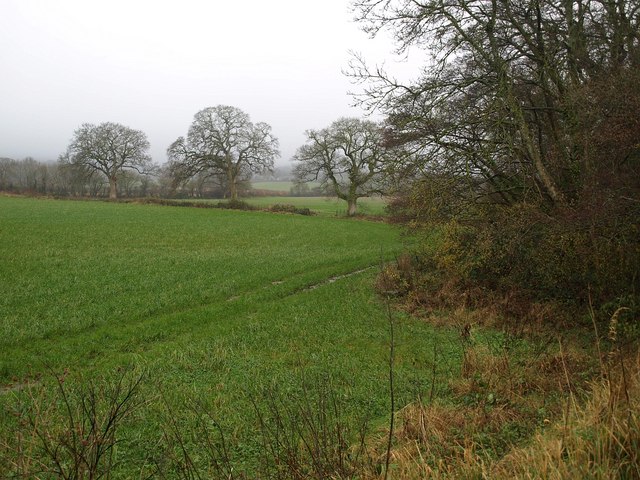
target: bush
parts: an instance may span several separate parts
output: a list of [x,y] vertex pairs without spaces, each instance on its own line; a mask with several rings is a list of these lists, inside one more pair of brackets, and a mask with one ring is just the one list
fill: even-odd
[[586,304],[590,301],[597,306],[613,305],[620,306],[638,305],[640,285],[640,212],[628,207],[585,204],[578,208],[557,211],[550,215],[537,206],[522,203],[509,207],[505,206],[488,208],[472,222],[453,219],[442,223],[421,225],[414,253],[418,261],[414,264],[421,278],[416,287],[426,290],[432,302],[442,297],[443,289],[453,290],[467,301],[471,292],[475,292],[474,303],[493,302],[497,295],[516,294],[532,301],[551,301],[566,304]]
[[138,392],[146,374],[126,369],[119,369],[109,376],[77,382],[66,382],[68,373],[58,374],[51,372],[54,379],[53,386],[47,378],[23,385],[7,407],[8,412],[2,426],[12,431],[14,440],[12,444],[0,443],[0,478],[56,478],[69,479],[110,477],[117,463],[117,446],[122,440],[120,430],[134,412],[143,406],[146,401]]
[[244,201],[238,200],[227,200],[229,201],[218,202],[217,205],[218,208],[228,209],[243,210],[256,210],[258,208]]
[[267,209],[272,212],[285,213],[289,213],[309,216],[314,214],[309,208],[302,208],[289,204],[274,204]]

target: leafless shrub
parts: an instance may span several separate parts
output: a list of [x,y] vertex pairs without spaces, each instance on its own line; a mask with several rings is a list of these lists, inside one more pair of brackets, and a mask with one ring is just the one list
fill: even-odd
[[276,388],[265,389],[263,397],[265,403],[261,405],[254,401],[254,407],[259,423],[263,447],[262,470],[265,477],[277,479],[285,478],[294,479],[319,478],[353,478],[365,464],[370,463],[365,441],[368,429],[368,421],[364,419],[354,428],[347,418],[343,403],[329,380],[318,380],[310,384],[304,380],[300,393],[293,396],[287,396]]
[[53,476],[64,479],[91,479],[110,478],[116,462],[115,447],[119,441],[118,432],[125,419],[145,402],[137,393],[145,375],[121,369],[110,379],[93,379],[85,383],[69,380],[68,371],[61,374],[51,373],[54,381],[28,385],[21,391],[16,393],[16,401],[12,412],[15,418],[14,429],[15,442],[11,445],[2,445],[8,463],[5,474],[21,478],[33,478]]

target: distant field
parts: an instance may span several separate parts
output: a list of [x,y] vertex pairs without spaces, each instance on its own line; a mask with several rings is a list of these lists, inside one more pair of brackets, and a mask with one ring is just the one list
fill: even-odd
[[[251,182],[252,188],[260,190],[271,190],[281,192],[289,192],[292,187],[294,186],[294,182],[290,181],[272,181],[270,182]],[[319,187],[321,183],[317,182],[308,182],[307,185],[311,188]]]
[[251,182],[252,188],[260,190],[271,190],[281,192],[289,192],[294,185],[294,183],[290,181],[280,181],[276,182]]
[[[99,202],[38,200],[0,197],[0,387],[0,410],[26,400],[18,387],[28,375],[40,374],[68,369],[68,388],[80,388],[87,379],[100,378],[125,365],[146,373],[141,393],[148,400],[124,428],[122,442],[118,448],[118,478],[141,477],[150,456],[158,455],[166,420],[160,413],[171,406],[177,427],[187,429],[188,402],[203,401],[226,432],[234,461],[249,468],[260,448],[256,437],[251,398],[263,403],[259,390],[268,386],[299,390],[302,377],[329,376],[341,393],[353,417],[368,416],[377,421],[388,411],[388,319],[371,286],[382,255],[390,259],[401,247],[398,231],[389,225],[335,218]],[[461,355],[455,331],[434,329],[421,321],[403,318],[396,323],[397,405],[408,402],[431,388],[431,379],[437,374],[436,391],[446,392],[446,379],[457,366]],[[11,444],[13,436],[11,416],[0,416],[0,444]],[[369,270],[328,282],[333,277],[374,266]],[[189,444],[197,460],[201,443]],[[432,362],[435,342],[438,346],[438,364]]]
[[[322,216],[345,217],[347,212],[347,205],[345,201],[334,197],[301,197],[279,196],[267,196],[263,197],[253,197],[241,198],[240,200],[260,208],[267,208],[273,205],[280,204],[287,204],[302,208],[308,208],[315,213]],[[362,214],[380,216],[387,215],[386,208],[386,199],[379,197],[371,197],[358,199],[358,213]],[[224,200],[218,199],[184,199],[183,202],[200,202],[216,204]]]
[[[337,198],[321,197],[252,197],[244,200],[253,205],[261,207],[268,207],[275,204],[290,204],[300,208],[305,207],[319,214],[327,216],[345,216],[347,208],[346,202]],[[362,198],[358,200],[358,209],[359,213],[371,215],[386,215],[385,209],[386,203],[384,199],[380,197],[373,197],[371,198]]]

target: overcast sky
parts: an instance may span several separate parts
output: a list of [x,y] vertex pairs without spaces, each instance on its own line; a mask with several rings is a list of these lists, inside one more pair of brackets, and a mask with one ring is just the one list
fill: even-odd
[[165,148],[179,136],[185,135],[196,111],[220,104],[236,106],[249,114],[252,120],[268,122],[281,143],[282,158],[277,162],[284,165],[304,141],[305,129],[322,128],[341,116],[363,116],[363,112],[349,106],[354,102],[347,92],[359,89],[340,72],[347,68],[350,50],[360,52],[374,63],[392,60],[393,45],[388,38],[370,39],[353,21],[348,0],[246,0],[233,2],[213,0],[148,1],[144,0],[0,0],[0,156],[20,159],[30,155],[38,160],[53,160],[64,151],[76,128],[83,123],[117,122],[146,133],[151,144],[151,153],[157,164],[166,162]]

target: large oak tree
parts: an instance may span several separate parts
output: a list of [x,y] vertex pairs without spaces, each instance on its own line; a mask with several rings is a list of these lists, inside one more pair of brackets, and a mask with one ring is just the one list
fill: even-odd
[[279,156],[278,141],[272,134],[270,125],[262,122],[252,123],[248,114],[235,107],[221,105],[207,108],[195,114],[194,119],[188,131],[187,137],[180,137],[168,148],[169,166],[172,175],[176,181],[184,181],[198,174],[221,177],[227,186],[231,200],[236,200],[238,196],[238,183],[252,173],[260,173],[273,168],[274,159]]
[[299,181],[320,181],[326,189],[333,192],[337,197],[348,202],[348,216],[356,215],[358,198],[367,197],[374,193],[380,193],[380,177],[385,164],[386,152],[382,145],[383,139],[383,130],[381,125],[371,121],[354,118],[340,118],[326,128],[319,130],[310,130],[306,131],[307,143],[299,148],[294,158],[297,163],[294,172]]
[[65,154],[60,157],[61,163],[69,165],[92,172],[102,173],[108,179],[110,187],[109,198],[117,199],[117,181],[126,170],[132,170],[142,174],[149,173],[152,169],[151,157],[147,153],[150,145],[144,133],[116,123],[107,122],[99,125],[86,123],[76,130]]

